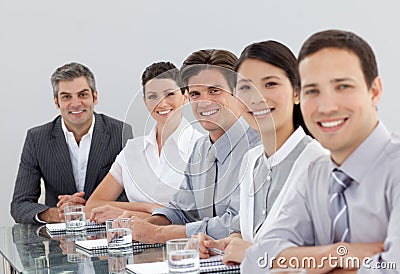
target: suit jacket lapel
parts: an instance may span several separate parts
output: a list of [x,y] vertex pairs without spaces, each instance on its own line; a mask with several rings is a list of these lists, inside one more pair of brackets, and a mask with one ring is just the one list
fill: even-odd
[[56,120],[52,132],[52,136],[49,143],[50,150],[54,158],[58,170],[56,171],[60,173],[60,178],[63,178],[65,186],[67,187],[68,191],[72,194],[77,191],[75,181],[73,174],[72,166],[69,152],[64,133],[63,133],[61,125],[61,117],[59,116]]
[[104,167],[103,164],[104,152],[107,151],[109,142],[111,137],[107,131],[103,120],[101,116],[96,113],[95,122],[89,155],[86,174],[84,190],[85,192],[85,197],[88,198],[89,194],[93,192],[97,185],[97,179],[100,169]]

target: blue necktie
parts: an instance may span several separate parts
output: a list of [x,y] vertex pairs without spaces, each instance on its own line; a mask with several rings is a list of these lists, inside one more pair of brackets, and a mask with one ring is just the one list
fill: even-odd
[[343,193],[346,188],[351,184],[352,180],[350,177],[343,172],[335,168],[332,172],[332,179],[330,189],[330,211],[329,211],[332,222],[332,226],[333,242],[350,242],[350,232],[348,218],[348,210],[346,201]]

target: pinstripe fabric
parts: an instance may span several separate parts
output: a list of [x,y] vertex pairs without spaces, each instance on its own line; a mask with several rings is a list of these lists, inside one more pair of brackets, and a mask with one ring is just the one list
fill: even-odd
[[[61,194],[72,194],[77,192],[75,183],[68,149],[62,129],[61,124],[61,116],[57,116],[52,122],[28,130],[21,156],[20,163],[11,204],[11,214],[15,221],[21,223],[34,223],[34,216],[50,207],[55,207],[58,201],[57,196]],[[126,138],[132,138],[132,128],[129,126],[124,126],[122,122],[104,115],[96,113],[94,129],[87,168],[84,192],[85,190],[85,199],[87,199],[107,173],[113,162],[125,143],[123,143],[122,136]],[[45,205],[39,204],[37,202],[40,195],[40,181],[41,177],[44,181],[46,190]]]

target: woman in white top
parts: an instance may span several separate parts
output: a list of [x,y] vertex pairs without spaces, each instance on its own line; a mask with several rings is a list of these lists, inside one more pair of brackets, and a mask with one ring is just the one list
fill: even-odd
[[[184,180],[184,171],[196,140],[203,135],[198,131],[182,117],[182,108],[187,101],[187,95],[179,82],[179,72],[173,64],[168,62],[159,62],[147,67],[142,76],[143,98],[145,104],[156,124],[148,135],[134,138],[128,141],[126,146],[117,157],[109,172],[87,201],[86,207],[87,211],[91,210],[90,219],[101,223],[108,219],[118,217],[125,211],[130,211],[131,215],[144,218],[149,216],[155,207],[165,206]],[[130,202],[119,202],[115,201],[124,190]]]
[[299,106],[299,99],[300,83],[296,59],[292,52],[284,45],[275,41],[267,41],[252,44],[245,48],[236,65],[235,69],[238,74],[236,89],[236,93],[243,118],[260,134],[263,144],[250,150],[245,156],[241,168],[240,211],[233,221],[231,228],[231,235],[227,238],[215,241],[203,234],[199,235],[201,243],[201,257],[208,257],[211,252],[206,247],[216,247],[224,251],[223,263],[239,263],[243,260],[246,249],[262,236],[263,227],[268,224],[270,219],[276,217],[279,212],[283,200],[292,193],[294,185],[305,176],[309,162],[327,153],[318,142],[306,134],[306,130]]

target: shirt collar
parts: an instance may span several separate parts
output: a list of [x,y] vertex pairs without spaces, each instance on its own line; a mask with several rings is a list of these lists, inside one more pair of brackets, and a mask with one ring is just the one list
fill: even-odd
[[270,168],[279,164],[288,156],[301,141],[306,135],[304,131],[300,125],[289,137],[279,149],[272,155],[268,158],[264,152],[263,156],[268,168]]
[[223,163],[233,149],[249,129],[248,125],[241,117],[212,145],[212,146],[215,151],[217,160],[221,163]]
[[[63,132],[67,142],[68,142],[68,137],[69,135],[73,135],[73,132],[69,131],[66,126],[63,118],[61,116],[61,124]],[[90,138],[90,140],[93,135],[95,120],[95,115],[93,115],[93,117],[91,125],[88,131],[84,136],[88,135]]]
[[[177,129],[171,136],[171,140],[173,140],[178,147],[179,151],[184,154],[188,153],[191,148],[190,143],[191,143],[193,138],[194,130],[193,126],[184,118],[182,118],[182,120],[180,124]],[[180,144],[179,146],[177,145]]]
[[156,146],[157,142],[156,139],[157,125],[155,125],[151,130],[148,135],[145,135],[143,141],[144,139],[144,151],[149,145],[153,146]]
[[375,162],[376,156],[382,152],[387,144],[390,140],[391,134],[383,124],[382,122],[378,122],[378,124],[372,132],[354,151],[342,164],[339,168],[354,180],[359,183],[363,180],[364,175],[366,174],[365,170],[371,163],[371,165]]
[[[192,137],[194,130],[193,126],[183,117],[180,123],[177,128],[168,138],[164,144],[172,142],[176,145],[181,153],[188,153],[190,148],[189,147]],[[148,135],[144,136],[144,150],[150,145],[154,146],[158,145],[157,144],[156,136],[157,130],[156,124],[149,133]]]

